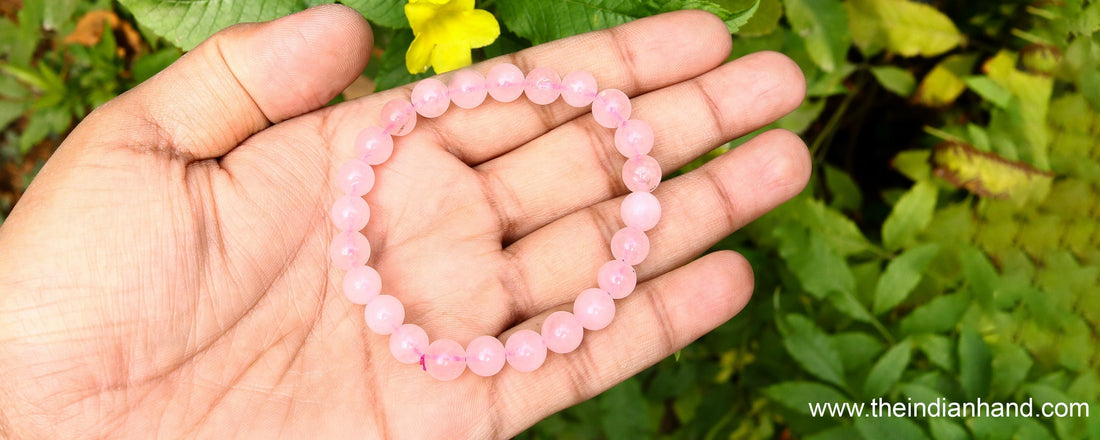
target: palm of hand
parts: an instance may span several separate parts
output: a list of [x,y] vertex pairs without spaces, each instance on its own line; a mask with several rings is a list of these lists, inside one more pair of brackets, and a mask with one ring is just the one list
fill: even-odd
[[[317,107],[343,86],[319,80],[298,86],[298,101],[255,89],[221,46],[211,43],[251,98],[252,118],[238,117],[221,130],[201,126],[171,110],[149,110],[143,98],[186,74],[189,61],[89,116],[47,166],[0,234],[0,283],[12,292],[0,295],[0,328],[14,335],[0,342],[0,375],[10,379],[0,390],[0,433],[41,432],[147,438],[149,432],[211,436],[229,432],[271,436],[387,434],[402,438],[510,436],[550,413],[595,394],[656,361],[727,319],[742,306],[752,285],[743,261],[731,253],[714,254],[677,269],[720,237],[800,190],[806,179],[805,148],[792,136],[776,132],[658,190],[667,214],[653,234],[654,254],[639,267],[640,290],[623,302],[613,327],[587,335],[578,353],[551,356],[536,374],[506,370],[490,380],[469,373],[445,385],[388,355],[388,340],[365,329],[359,308],[340,294],[341,272],[328,264],[327,246],[334,233],[326,213],[335,195],[330,182],[359,128],[373,123],[383,103],[406,92],[388,92],[288,119]],[[614,175],[621,163],[609,146],[611,134],[573,108],[489,102],[476,111],[453,110],[398,140],[393,158],[376,169],[379,184],[367,197],[373,213],[366,232],[387,293],[402,299],[407,321],[422,325],[431,337],[467,342],[475,336],[535,327],[542,316],[594,283],[596,267],[611,256],[605,244],[617,222],[617,197],[625,191]],[[521,61],[545,60],[552,66],[580,52],[628,53],[660,46],[633,66],[605,61],[593,72],[632,95],[667,86],[645,97],[649,119],[673,151],[654,152],[667,172],[715,144],[773,119],[797,105],[802,90],[752,90],[739,98],[767,96],[772,101],[732,127],[693,111],[707,107],[682,104],[683,99],[714,103],[704,72],[725,57],[722,48],[697,48],[681,54],[687,67],[641,67],[644,60],[667,58],[675,45],[722,31],[689,23],[710,17],[684,13],[642,20],[614,33],[630,37],[614,46],[606,34],[532,49]],[[749,75],[798,76],[779,56],[767,55],[708,73],[711,84]],[[324,67],[345,82],[362,68],[361,61]],[[723,174],[735,165],[773,165],[739,180]],[[754,200],[716,204],[713,196],[758,190]],[[311,11],[335,16],[352,26],[359,22],[337,7]],[[682,33],[660,33],[670,47],[654,44],[654,29],[666,27]],[[274,32],[269,25],[235,30],[246,35]],[[222,124],[215,109],[203,122]],[[659,125],[687,124],[662,133]],[[702,298],[678,293],[698,290]]]

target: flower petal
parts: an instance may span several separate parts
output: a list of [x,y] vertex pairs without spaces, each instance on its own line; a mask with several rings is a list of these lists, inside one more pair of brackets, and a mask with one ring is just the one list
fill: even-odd
[[498,23],[493,14],[483,10],[476,9],[468,11],[462,13],[460,21],[464,40],[473,48],[478,48],[486,46],[496,40],[500,33],[500,28]]
[[438,44],[432,52],[431,63],[436,73],[442,73],[468,66],[472,63],[471,50],[470,45],[462,41],[452,41]]
[[417,2],[411,1],[404,6],[405,14],[415,35],[419,35],[424,32],[427,27],[433,20],[436,16],[441,6],[427,2]]
[[414,38],[406,53],[406,66],[408,71],[413,74],[417,74],[422,73],[428,70],[433,51],[436,45],[427,35],[421,35]]

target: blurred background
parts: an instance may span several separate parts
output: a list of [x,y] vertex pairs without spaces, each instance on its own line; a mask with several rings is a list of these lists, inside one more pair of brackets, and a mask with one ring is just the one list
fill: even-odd
[[[522,434],[519,438],[948,439],[1100,439],[1100,291],[1100,2],[1087,0],[994,1],[820,0],[491,0],[476,3],[499,23],[500,34],[471,52],[474,62],[552,40],[675,9],[707,9],[725,20],[733,37],[733,58],[759,50],[779,50],[797,61],[807,77],[808,97],[800,108],[765,129],[781,127],[801,134],[813,153],[814,175],[801,195],[715,246],[740,251],[752,261],[757,281],[754,299],[739,316],[680,352],[596,398],[556,414]],[[151,0],[0,0],[0,222],[71,128],[92,109],[150,77],[218,29],[239,22],[268,20],[325,1],[317,0],[240,0],[159,2]],[[411,27],[402,1],[346,0],[374,24],[376,47],[368,70],[334,102],[397,86],[434,73],[410,73],[405,62],[409,44],[427,28],[456,19],[444,9]],[[989,402],[1088,403],[1091,417],[859,417],[811,414],[811,403],[868,403],[879,397],[889,402]],[[685,168],[690,169],[740,144],[751,135],[721,147]],[[463,38],[461,25],[452,32],[435,38]],[[459,0],[436,0],[438,7],[464,4]]]

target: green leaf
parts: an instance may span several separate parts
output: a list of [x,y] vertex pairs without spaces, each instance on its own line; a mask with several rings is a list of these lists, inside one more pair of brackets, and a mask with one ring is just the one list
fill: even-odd
[[606,28],[625,23],[646,15],[651,11],[640,2],[624,0],[498,0],[497,5],[500,19],[509,30],[535,44],[539,44],[573,35]]
[[863,53],[870,55],[876,53],[884,48],[892,52],[905,56],[936,56],[953,48],[964,42],[964,37],[948,17],[929,5],[907,0],[850,0],[845,3],[848,10],[849,26],[853,40]]
[[996,290],[999,283],[999,276],[994,267],[985,254],[976,248],[971,246],[967,246],[961,250],[960,255],[961,266],[972,291],[981,304],[991,304]]
[[845,332],[835,334],[830,336],[831,342],[834,349],[840,356],[841,362],[847,371],[854,371],[867,365],[884,349],[883,344],[877,339],[865,333],[859,332]]
[[907,70],[892,66],[876,66],[871,68],[871,73],[882,86],[888,90],[902,97],[909,97],[913,92],[916,86],[916,81],[913,75]]
[[912,344],[909,340],[903,340],[886,352],[874,365],[869,372],[863,387],[863,395],[867,400],[885,395],[900,378],[911,358]]
[[842,3],[838,0],[786,0],[787,17],[791,24],[792,30],[804,38],[807,50],[812,60],[826,72],[833,72],[845,61],[848,49],[851,44],[851,37],[848,31],[847,16]]
[[941,107],[951,105],[965,89],[966,85],[961,78],[969,75],[977,59],[976,55],[953,55],[946,58],[925,75],[920,84],[914,97],[915,102],[932,107]]
[[305,8],[300,0],[268,0],[253,2],[226,0],[181,0],[166,2],[151,0],[119,0],[141,23],[180,48],[190,50],[219,30],[238,23],[266,21],[287,15]]
[[825,184],[830,196],[829,207],[841,211],[858,211],[862,203],[862,195],[858,186],[849,175],[849,174],[838,168],[826,163],[824,168]]
[[841,404],[851,402],[846,396],[832,387],[815,382],[797,381],[789,381],[770,386],[764,389],[764,394],[781,405],[793,411],[807,415],[811,414],[810,405],[825,403],[834,403]]
[[[736,34],[740,36],[760,36],[770,34],[776,30],[779,24],[779,21],[783,14],[783,7],[780,0],[761,0],[759,6],[756,11],[748,21],[737,29]],[[733,8],[726,9],[738,10]],[[748,3],[744,1],[740,3]]]
[[1023,348],[1016,344],[1006,341],[1002,341],[992,347],[993,356],[991,364],[992,372],[990,390],[992,397],[1005,397],[1012,396],[1016,390],[1024,381],[1033,364],[1032,356]]
[[900,417],[863,417],[855,419],[854,425],[864,438],[871,439],[916,440],[928,439],[928,437],[922,429],[914,422],[908,418]]
[[978,76],[969,76],[962,79],[965,85],[980,96],[1000,108],[1007,108],[1013,95],[988,77],[983,75]]
[[832,346],[828,337],[817,325],[804,316],[796,314],[788,314],[785,319],[786,323],[783,339],[783,343],[788,352],[804,370],[821,379],[845,389],[847,388],[843,375],[843,366],[838,353]]
[[747,24],[756,13],[761,3],[761,0],[755,0],[751,6],[743,10],[732,13],[727,17],[723,17],[719,14],[723,19],[730,33],[736,33],[743,25]]
[[991,375],[991,354],[988,345],[976,331],[965,329],[960,333],[959,344],[959,357],[960,383],[968,399],[973,400],[987,397],[989,391]]
[[637,422],[644,419],[647,413],[647,402],[637,379],[628,379],[622,383],[604,392],[599,398],[600,407],[603,412],[602,423],[604,431],[608,439],[633,439],[645,437],[645,424]]
[[850,268],[844,258],[828,245],[824,238],[819,234],[811,233],[809,229],[795,225],[785,224],[774,231],[780,241],[779,253],[800,282],[805,290],[816,298],[823,299],[832,291],[853,292],[855,287],[855,281]]
[[809,436],[803,438],[806,440],[862,440],[863,438],[859,432],[855,427],[847,425],[839,425],[818,432]]
[[947,419],[939,417],[934,417],[929,419],[929,428],[933,438],[936,440],[969,440],[970,437],[965,428]]
[[939,334],[927,333],[916,335],[913,339],[917,347],[922,351],[932,364],[946,371],[950,372],[955,371],[956,365],[956,347],[954,341],[946,336]]
[[0,132],[4,129],[12,122],[19,118],[28,108],[28,104],[16,101],[6,101],[0,100]]
[[936,203],[937,195],[937,190],[934,184],[929,181],[919,181],[907,192],[900,199],[884,223],[882,230],[883,243],[888,249],[895,250],[910,245],[915,239],[917,234],[923,230],[931,220]]
[[375,84],[375,92],[378,92],[411,83],[432,76],[429,72],[414,75],[409,73],[405,66],[405,54],[414,37],[411,29],[402,29],[395,32],[386,49],[383,53],[379,61],[378,75],[374,78]]
[[872,315],[862,303],[860,303],[853,293],[849,291],[831,291],[827,298],[833,306],[846,315],[859,321],[866,322],[872,322],[874,319]]
[[[404,12],[404,2],[388,0],[341,0],[341,3],[353,8],[360,12],[370,22],[392,28],[408,28],[409,24]],[[309,0],[314,3],[328,3],[328,1]]]
[[906,299],[912,290],[916,287],[929,264],[939,251],[939,243],[927,243],[912,248],[904,252],[892,260],[887,266],[877,285],[874,299],[873,310],[874,314],[881,314],[892,309]]
[[143,82],[165,68],[179,58],[182,54],[177,48],[171,47],[166,47],[158,51],[142,56],[134,61],[132,69],[134,83],[139,83]]
[[930,162],[931,152],[926,149],[920,149],[918,150],[905,150],[898,153],[891,162],[891,165],[905,176],[914,181],[929,180],[932,175],[932,169]]
[[970,305],[970,294],[956,293],[936,297],[929,302],[915,309],[900,322],[900,329],[904,334],[925,333],[940,333],[948,331],[954,328],[962,316]]

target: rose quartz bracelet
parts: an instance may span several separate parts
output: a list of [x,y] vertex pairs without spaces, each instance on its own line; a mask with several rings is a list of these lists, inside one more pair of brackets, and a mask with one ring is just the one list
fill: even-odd
[[[653,146],[654,134],[647,122],[630,119],[631,102],[621,90],[607,89],[596,93],[597,85],[594,76],[584,71],[573,72],[561,78],[551,68],[535,68],[524,77],[522,71],[512,63],[493,66],[486,77],[470,69],[455,72],[449,85],[433,78],[422,80],[412,89],[411,100],[396,99],[385,104],[381,111],[381,126],[367,127],[356,137],[354,148],[355,158],[343,164],[337,172],[337,185],[344,195],[332,205],[331,216],[339,232],[329,248],[333,264],[346,272],[341,287],[352,303],[364,305],[366,325],[378,335],[390,335],[389,348],[399,363],[417,364],[434,378],[446,381],[460,377],[466,368],[479,376],[492,376],[500,371],[505,363],[522,372],[534,371],[544,363],[548,350],[564,354],[575,350],[581,342],[584,330],[595,331],[609,326],[615,312],[614,299],[624,298],[634,290],[637,280],[633,267],[643,261],[649,253],[650,242],[645,233],[656,225],[661,215],[661,206],[652,193],[662,178],[657,160],[648,155]],[[631,193],[622,201],[621,214],[625,226],[613,235],[610,248],[614,257],[598,270],[597,288],[585,289],[575,300],[572,313],[559,310],[546,317],[539,333],[529,330],[515,331],[504,344],[494,336],[478,336],[464,348],[455,340],[441,339],[430,343],[426,333],[419,325],[404,323],[405,313],[401,302],[393,296],[381,295],[382,283],[379,274],[366,264],[371,252],[368,241],[361,232],[368,222],[370,209],[362,196],[372,189],[375,179],[372,167],[382,164],[390,157],[394,147],[392,136],[403,136],[412,131],[419,116],[430,118],[441,116],[452,102],[459,107],[469,110],[484,102],[487,94],[501,102],[512,102],[525,93],[532,103],[544,105],[552,103],[560,96],[572,107],[590,106],[593,117],[602,126],[615,129],[614,142],[616,149],[627,158],[622,170],[622,178]]]

